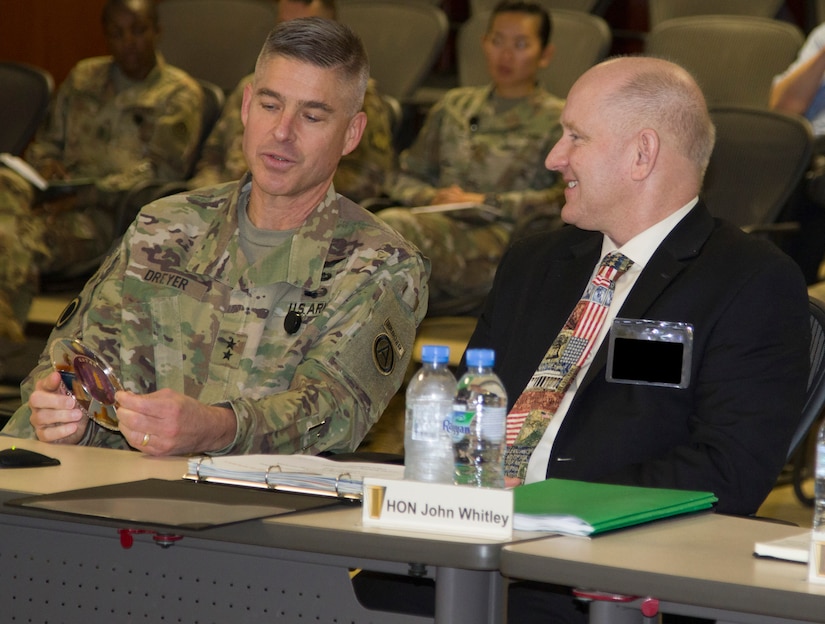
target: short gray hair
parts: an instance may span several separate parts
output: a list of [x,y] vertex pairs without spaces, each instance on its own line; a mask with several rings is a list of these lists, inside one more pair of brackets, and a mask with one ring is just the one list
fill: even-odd
[[258,57],[256,65],[256,73],[263,63],[277,55],[313,65],[320,68],[336,70],[345,81],[352,83],[354,98],[352,114],[358,111],[363,107],[363,99],[369,77],[369,63],[366,51],[360,38],[347,26],[329,19],[317,17],[309,17],[290,20],[277,25],[269,34]]

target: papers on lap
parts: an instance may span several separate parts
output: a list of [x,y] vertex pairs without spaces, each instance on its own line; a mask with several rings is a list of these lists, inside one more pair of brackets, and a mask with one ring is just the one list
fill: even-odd
[[65,180],[55,180],[49,181],[44,178],[30,165],[22,159],[6,152],[0,154],[0,163],[13,170],[42,192],[48,194],[69,192],[79,187],[94,185],[94,180],[90,178],[77,178]]
[[710,508],[717,500],[713,493],[693,491],[605,484],[559,479],[549,479],[517,487],[514,490],[514,528],[518,530],[537,531],[548,531],[572,535],[587,536],[671,516]]
[[502,218],[503,214],[501,210],[495,207],[484,204],[480,204],[473,202],[457,202],[459,203],[441,204],[426,206],[419,206],[410,208],[410,213],[415,214],[441,213],[446,214],[456,219],[473,222],[477,222],[481,224],[494,222]]
[[196,457],[189,459],[186,479],[255,487],[346,498],[361,499],[363,492],[363,478],[368,477],[387,479],[403,479],[404,467],[399,465],[365,462],[342,462],[316,456],[300,455],[258,455],[207,457]]

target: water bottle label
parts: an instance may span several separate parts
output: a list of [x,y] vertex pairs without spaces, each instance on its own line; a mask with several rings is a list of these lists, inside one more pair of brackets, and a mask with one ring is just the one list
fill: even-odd
[[455,443],[470,435],[474,412],[466,410],[466,405],[462,405],[456,404],[453,409],[451,427],[451,435]]
[[492,441],[499,442],[503,440],[505,436],[507,411],[506,408],[496,407],[488,407],[484,406],[481,423],[482,437]]
[[470,435],[474,428],[481,428],[477,432],[482,438],[497,442],[503,441],[505,434],[507,410],[503,408],[486,406],[478,411],[480,421],[473,423],[477,413],[467,409],[466,405],[456,405],[453,411],[452,424],[452,434],[454,441],[462,439]]
[[413,441],[430,442],[437,442],[445,429],[445,421],[449,422],[449,417],[451,406],[450,402],[446,404],[432,403],[424,403],[419,405],[415,405],[411,410],[412,418],[412,423],[411,436]]

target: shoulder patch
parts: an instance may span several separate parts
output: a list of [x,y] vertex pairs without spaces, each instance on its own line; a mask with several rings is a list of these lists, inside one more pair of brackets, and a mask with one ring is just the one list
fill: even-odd
[[54,326],[58,329],[62,328],[72,318],[79,308],[81,303],[81,299],[78,295],[64,308]]
[[390,375],[394,371],[395,365],[395,350],[393,347],[392,342],[387,334],[382,332],[376,336],[373,342],[372,354],[374,363],[379,373],[386,376]]

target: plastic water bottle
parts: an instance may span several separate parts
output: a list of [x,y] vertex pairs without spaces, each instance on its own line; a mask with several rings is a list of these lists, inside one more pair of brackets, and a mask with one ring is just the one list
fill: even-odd
[[488,349],[469,349],[466,354],[467,371],[458,383],[453,418],[453,447],[455,463],[455,484],[502,488],[504,484],[503,466],[505,443],[505,431],[507,407],[507,396],[501,380],[493,371],[495,353]]
[[825,533],[825,423],[823,423],[818,430],[816,445],[815,472],[815,500],[813,524],[813,531],[819,533]]
[[445,346],[424,345],[422,349],[422,367],[408,384],[406,396],[405,445],[405,479],[453,484],[453,455],[451,429],[452,412],[456,386],[455,377],[447,366],[449,359],[449,348]]

